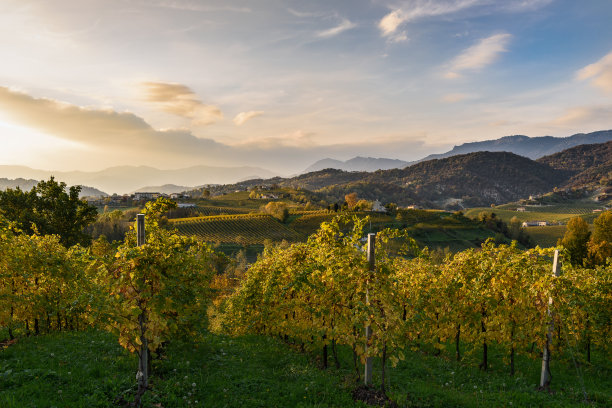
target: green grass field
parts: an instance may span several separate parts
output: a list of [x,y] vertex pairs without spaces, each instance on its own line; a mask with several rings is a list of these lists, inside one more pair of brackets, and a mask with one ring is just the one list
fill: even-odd
[[[276,339],[252,336],[234,338],[206,333],[201,341],[192,343],[172,342],[162,359],[154,360],[151,387],[144,399],[144,407],[364,407],[364,403],[352,401],[351,392],[358,385],[349,349],[339,349],[341,369],[333,368],[322,370],[320,356],[302,353]],[[612,366],[599,354],[595,354],[592,364],[581,365],[578,371],[568,356],[552,360],[551,367],[553,373],[552,394],[537,391],[540,363],[537,354],[533,359],[518,357],[516,376],[510,376],[504,360],[505,350],[490,349],[490,370],[486,372],[477,369],[477,355],[467,355],[461,363],[454,361],[450,348],[440,356],[433,356],[430,350],[406,351],[406,360],[387,371],[388,395],[402,407],[612,407]],[[22,339],[0,352],[0,406],[4,408],[64,407],[81,408],[120,406],[119,402],[133,398],[135,386],[136,357],[121,349],[112,335],[96,331],[59,333]],[[380,384],[379,361],[374,361],[374,384]],[[590,403],[583,403],[583,390]]]
[[[588,221],[599,215],[592,212],[595,210],[604,208],[601,204],[589,199],[580,199],[561,204],[541,205],[522,205],[515,203],[511,203],[493,207],[482,207],[469,209],[464,212],[467,217],[477,217],[480,212],[493,212],[507,223],[514,217],[516,217],[521,221],[546,221],[554,223],[559,222],[565,223],[571,218],[577,216],[581,216]],[[525,212],[520,212],[515,209],[520,207],[525,208]]]

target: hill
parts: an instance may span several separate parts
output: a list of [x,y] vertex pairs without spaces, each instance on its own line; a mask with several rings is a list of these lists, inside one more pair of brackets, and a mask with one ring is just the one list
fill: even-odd
[[585,134],[581,133],[566,137],[555,137],[551,136],[533,137],[522,135],[505,136],[497,139],[465,143],[454,147],[448,152],[437,154],[432,154],[420,160],[409,162],[395,159],[362,157],[358,157],[345,161],[328,158],[317,161],[306,169],[303,173],[314,172],[330,168],[347,171],[363,171],[372,172],[378,170],[385,170],[397,168],[405,168],[416,163],[482,151],[497,152],[505,151],[533,159],[553,154],[579,145],[596,144],[612,141],[612,130],[605,130]]
[[454,209],[470,206],[487,206],[491,204],[499,204],[532,195],[545,193],[562,184],[568,179],[568,173],[554,169],[549,166],[512,153],[502,152],[478,152],[436,160],[428,160],[403,169],[380,170],[375,172],[349,172],[332,169],[323,170],[285,179],[281,178],[251,180],[233,185],[210,188],[214,195],[240,189],[244,190],[257,185],[275,185],[309,190],[318,194],[320,198],[330,202],[343,201],[346,194],[356,192],[359,197],[371,200],[379,199],[384,202],[394,202],[401,206],[415,204],[431,208],[441,208]]
[[545,164],[557,170],[564,171],[571,176],[565,186],[572,187],[588,187],[600,185],[606,185],[611,182],[612,176],[612,141],[606,143],[583,145],[574,147],[555,154],[543,157],[537,160],[540,163]]
[[359,157],[359,156],[346,161],[342,161],[328,158],[317,161],[302,172],[306,173],[323,170],[329,168],[337,169],[347,171],[365,171],[369,172],[379,170],[386,170],[396,168],[404,168],[412,163],[401,160],[383,158]]

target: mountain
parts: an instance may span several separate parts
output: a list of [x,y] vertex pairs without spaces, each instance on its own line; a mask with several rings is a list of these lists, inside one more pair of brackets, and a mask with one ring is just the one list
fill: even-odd
[[504,151],[509,152],[535,160],[541,157],[549,155],[580,145],[604,143],[612,140],[612,129],[585,134],[581,133],[566,137],[554,137],[550,136],[536,137],[531,137],[523,135],[506,136],[498,139],[465,143],[458,146],[454,146],[452,150],[439,154],[432,154],[422,159],[410,162],[394,159],[363,157],[356,157],[346,161],[342,161],[328,158],[317,161],[306,169],[302,174],[319,171],[330,168],[347,171],[361,171],[372,172],[378,170],[385,170],[397,168],[403,168],[420,162],[482,151],[499,152]]
[[537,161],[560,171],[565,172],[571,176],[565,185],[569,187],[585,187],[601,185],[603,179],[612,180],[612,141],[606,143],[582,145],[571,148],[558,153],[540,158]]
[[[24,191],[28,191],[38,184],[38,180],[18,178],[14,179],[0,178],[0,190],[5,190],[9,188],[14,189],[19,188]],[[109,195],[104,192],[94,188],[86,186],[81,186],[80,197],[95,196],[99,196],[104,197]]]
[[402,169],[379,170],[374,172],[349,172],[333,169],[328,169],[284,179],[279,177],[267,180],[253,180],[230,186],[220,186],[211,188],[211,192],[217,193],[264,184],[306,189],[314,192],[327,202],[342,201],[347,193],[355,192],[361,198],[372,200],[378,199],[384,202],[394,202],[402,206],[415,204],[432,208],[460,208],[470,206],[485,206],[513,201],[532,195],[546,193],[567,181],[569,174],[525,157],[506,152],[477,152],[438,159],[421,162]]
[[364,157],[359,157],[359,156],[346,161],[342,161],[328,158],[317,161],[306,169],[303,173],[307,173],[322,170],[329,168],[337,169],[347,171],[365,171],[370,172],[378,170],[384,170],[396,168],[402,168],[408,166],[410,162],[395,159]]
[[161,170],[156,168],[144,166],[121,166],[108,168],[104,170],[95,172],[73,171],[67,172],[39,170],[23,166],[14,166],[0,165],[0,177],[13,178],[26,178],[40,180],[47,179],[53,175],[57,180],[65,182],[70,185],[88,185],[106,191],[114,193],[128,193],[148,185],[178,184],[195,186],[207,184],[219,184],[232,183],[249,178],[272,177],[277,175],[260,167],[224,167],[196,166],[171,170]]
[[476,142],[466,143],[455,147],[446,153],[430,155],[419,161],[425,161],[433,159],[437,159],[480,151],[505,151],[510,152],[533,159],[549,155],[580,145],[604,143],[612,140],[612,130],[605,130],[584,134],[582,133],[567,137],[554,137],[550,136],[536,137],[530,137],[522,135],[506,136],[499,139]]

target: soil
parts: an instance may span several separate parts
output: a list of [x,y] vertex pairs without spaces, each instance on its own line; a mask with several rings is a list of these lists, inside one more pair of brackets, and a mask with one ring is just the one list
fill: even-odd
[[362,401],[369,405],[395,408],[399,406],[393,401],[383,392],[381,390],[363,385],[361,385],[353,391],[352,396],[354,401]]

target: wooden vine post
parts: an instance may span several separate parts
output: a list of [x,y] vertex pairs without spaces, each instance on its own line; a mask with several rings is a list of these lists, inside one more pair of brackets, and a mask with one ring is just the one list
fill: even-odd
[[[376,233],[368,233],[367,259],[369,266],[370,277],[373,276],[375,269],[375,243]],[[373,359],[372,357],[366,357],[364,377],[364,384],[367,386],[371,385],[372,381]],[[365,333],[366,337],[365,348],[364,350],[367,355],[368,346],[372,335],[371,328],[369,322],[366,322]],[[369,277],[366,284],[366,305],[369,305]]]
[[[146,330],[147,318],[145,310],[143,310],[144,305],[142,304],[142,300],[139,301],[139,306],[142,311],[138,318],[140,329],[140,336],[141,344],[139,354],[139,368],[137,374],[138,385],[137,400],[139,403],[140,398],[145,392],[148,386],[148,356],[149,352],[148,347],[148,341],[146,337]],[[145,214],[137,214],[137,246],[141,246],[145,244]]]
[[[554,317],[551,309],[553,300],[551,295],[548,304],[548,315],[550,318],[549,328],[546,337],[546,343],[543,352],[540,386],[541,390],[549,389],[551,380],[550,365],[550,347],[554,330]],[[555,249],[554,255],[552,272],[554,277],[558,277],[561,273],[561,269],[558,263],[559,251]]]

